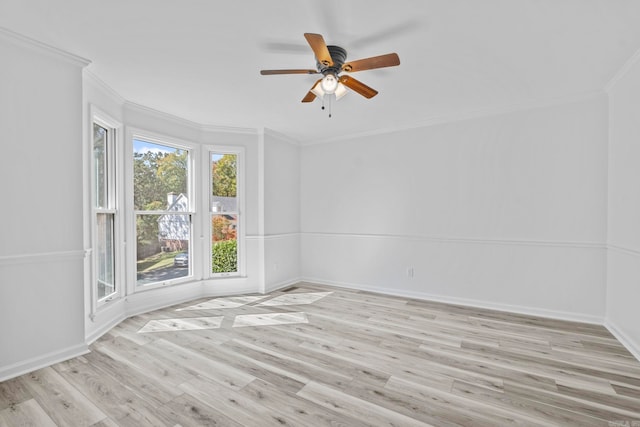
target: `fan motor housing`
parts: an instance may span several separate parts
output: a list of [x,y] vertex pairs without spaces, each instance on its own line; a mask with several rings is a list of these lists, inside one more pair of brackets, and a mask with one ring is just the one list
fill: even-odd
[[317,62],[317,67],[318,71],[324,75],[331,73],[336,75],[342,71],[342,67],[346,60],[347,52],[344,48],[337,46],[332,45],[328,45],[327,47],[333,62],[333,66],[327,66],[318,61]]

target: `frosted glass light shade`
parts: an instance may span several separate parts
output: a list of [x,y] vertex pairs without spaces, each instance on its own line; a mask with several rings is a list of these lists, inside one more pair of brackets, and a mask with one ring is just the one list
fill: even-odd
[[338,86],[338,81],[335,75],[333,74],[327,74],[321,81],[320,83],[321,87],[325,94],[333,94],[336,90]]
[[[328,95],[335,94],[337,100],[343,97],[348,92],[346,87],[336,79],[333,75],[329,74],[314,86],[310,91],[319,98],[323,98],[325,94]],[[333,81],[329,81],[329,82],[325,84],[325,79],[331,75]],[[330,89],[329,91],[324,89],[326,88]]]

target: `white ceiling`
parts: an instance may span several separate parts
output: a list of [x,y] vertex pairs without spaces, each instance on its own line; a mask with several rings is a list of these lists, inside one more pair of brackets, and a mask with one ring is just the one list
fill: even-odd
[[[268,127],[304,143],[415,125],[439,118],[450,118],[484,111],[575,98],[602,90],[640,46],[640,0],[399,0],[389,1],[341,0],[280,0],[276,1],[150,0],[0,0],[0,26],[91,60],[88,69],[127,100],[201,124],[250,128]],[[312,52],[302,34],[308,31],[323,34],[327,43],[344,47],[351,60],[393,52],[400,54],[401,66],[353,73],[356,78],[381,92],[369,101],[353,91],[333,105],[333,118],[321,111],[319,100],[307,105],[299,102],[319,76],[313,75],[260,76],[259,69],[296,68],[316,68]]]

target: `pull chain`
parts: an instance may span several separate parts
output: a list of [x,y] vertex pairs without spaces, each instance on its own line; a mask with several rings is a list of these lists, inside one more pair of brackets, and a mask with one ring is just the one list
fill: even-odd
[[327,98],[327,104],[328,116],[330,119],[332,116],[331,108],[332,106],[332,102],[331,102],[333,95],[325,95],[327,94],[323,95],[321,99],[322,103],[321,108],[323,110],[325,110],[325,98]]

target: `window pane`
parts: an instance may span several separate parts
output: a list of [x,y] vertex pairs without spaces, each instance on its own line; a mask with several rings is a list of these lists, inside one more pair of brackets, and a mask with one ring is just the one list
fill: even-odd
[[108,130],[94,123],[93,128],[93,154],[94,162],[95,184],[95,207],[100,208],[108,208],[107,203],[107,177],[106,173],[107,157],[107,138]]
[[227,215],[213,214],[212,219],[212,273],[230,273],[238,271],[237,261],[238,257],[237,238],[237,215]]
[[134,158],[134,210],[156,210],[187,211],[189,206],[188,199],[188,151],[172,147],[139,140],[133,140]]
[[97,298],[101,299],[115,292],[114,273],[114,215],[101,213],[97,215],[96,257],[97,263]]
[[[236,154],[231,154],[211,153],[211,191],[214,201],[218,198],[225,199],[235,199],[237,195],[236,190],[237,165],[238,157]],[[224,209],[225,212],[232,211],[236,211],[235,204],[233,209]]]
[[137,214],[136,219],[137,251],[137,285],[144,285],[157,282],[161,282],[188,276],[190,274],[189,249],[191,238],[191,216],[187,214],[178,214],[168,213],[163,215],[155,214]]

